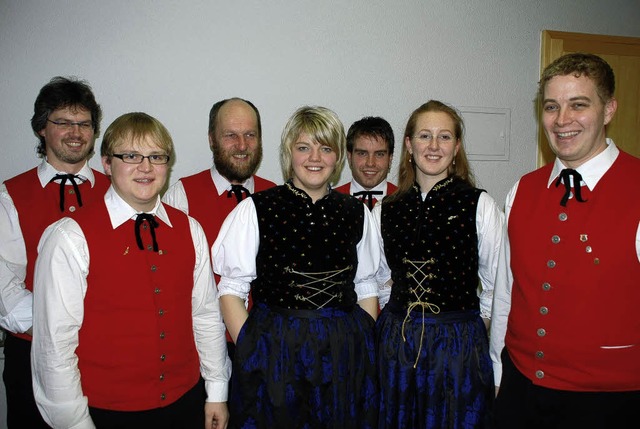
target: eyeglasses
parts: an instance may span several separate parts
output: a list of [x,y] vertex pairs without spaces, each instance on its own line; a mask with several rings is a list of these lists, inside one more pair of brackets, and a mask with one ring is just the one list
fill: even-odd
[[66,131],[71,130],[74,126],[78,126],[80,130],[85,131],[93,130],[94,126],[92,121],[75,122],[69,121],[63,120],[65,121],[53,121],[47,118],[47,121],[55,125],[60,129]]
[[125,153],[123,154],[113,154],[112,156],[120,159],[124,162],[130,164],[141,164],[145,158],[148,158],[150,163],[156,165],[163,165],[168,163],[170,159],[170,155],[154,154],[146,156],[141,154],[135,153]]
[[431,142],[434,138],[439,143],[447,143],[455,140],[455,138],[452,134],[448,133],[443,133],[436,136],[430,133],[425,132],[421,132],[413,136],[414,139],[421,143],[427,144]]

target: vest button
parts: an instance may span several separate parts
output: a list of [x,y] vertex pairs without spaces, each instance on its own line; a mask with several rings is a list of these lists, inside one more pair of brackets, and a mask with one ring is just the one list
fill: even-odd
[[164,374],[160,374],[160,381],[163,381],[165,377]]
[[547,315],[549,311],[547,307],[543,306],[539,309],[541,315]]
[[73,189],[69,189],[68,192],[69,195],[71,195],[75,194],[75,191]]
[[163,353],[160,357],[161,362],[162,361],[165,361],[166,357],[165,353],[164,355]]
[[165,392],[164,394],[163,392],[160,396],[161,401],[162,400],[165,400],[166,398]]
[[160,288],[155,288],[154,292],[155,294],[159,294],[161,292]]
[[153,250],[153,246],[151,245],[147,245],[147,250],[149,251]]
[[160,339],[164,339],[165,338],[165,334],[166,333],[162,332],[160,334]]
[[542,351],[536,351],[536,358],[541,359],[544,357],[544,352]]
[[565,213],[560,213],[558,217],[560,221],[566,221],[568,218],[567,214]]
[[154,265],[151,266],[151,271],[153,272],[157,271],[157,267]]
[[74,206],[70,206],[68,210],[71,212],[75,212],[76,211],[76,207]]
[[551,285],[547,282],[544,282],[542,285],[542,289],[545,291],[549,291],[551,289]]
[[535,374],[536,378],[540,379],[544,378],[545,375],[543,371],[541,370],[537,370]]
[[599,258],[594,258],[594,263],[595,265],[599,265],[600,261]]
[[550,260],[547,262],[547,266],[550,268],[554,268],[556,266],[556,262],[554,260]]
[[164,315],[164,311],[163,309],[159,309],[158,314],[160,315],[158,316],[162,316]]
[[552,243],[556,244],[560,242],[560,237],[558,235],[554,235],[551,240],[552,240]]
[[586,246],[585,250],[587,254],[588,253],[591,253],[592,251],[592,247],[590,246]]
[[539,328],[537,331],[537,335],[540,337],[544,337],[546,334],[546,330],[543,328]]

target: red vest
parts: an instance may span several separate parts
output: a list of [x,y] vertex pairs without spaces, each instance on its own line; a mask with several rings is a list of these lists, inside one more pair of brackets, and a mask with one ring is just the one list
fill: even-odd
[[[351,182],[342,185],[336,188],[335,187],[335,191],[345,194],[351,195]],[[391,183],[392,182],[387,182],[386,195],[390,195],[391,194],[397,190],[397,186]],[[374,207],[378,200],[375,198],[373,198],[373,206],[374,204]]]
[[[204,229],[210,247],[212,246],[226,217],[237,205],[237,201],[235,196],[228,197],[226,191],[219,195],[211,176],[211,170],[206,170],[196,174],[180,179],[182,183],[187,196],[189,211],[189,215],[198,221]],[[275,186],[276,184],[267,180],[254,175],[254,192],[258,192]]]
[[512,301],[505,342],[513,362],[520,371],[535,384],[554,389],[577,391],[617,391],[640,390],[640,263],[637,256],[635,239],[640,219],[640,160],[622,152],[591,193],[583,186],[583,197],[589,201],[582,203],[570,198],[565,208],[560,205],[565,186],[546,188],[552,164],[524,176],[520,181],[508,223],[513,278]]
[[[64,217],[70,217],[74,218],[80,213],[77,199],[73,186],[65,186],[66,196],[64,200],[65,208],[64,212],[60,212],[60,185],[56,183],[49,183],[42,189],[37,173],[37,167],[5,181],[5,185],[12,199],[18,213],[22,233],[25,244],[27,260],[25,284],[27,290],[32,291],[34,268],[37,255],[37,247],[42,234],[49,225]],[[81,195],[84,209],[95,201],[102,201],[110,183],[109,178],[96,170],[92,170],[95,178],[95,184],[92,189],[90,181],[86,181],[78,185]],[[14,334],[19,337],[31,341],[32,337],[26,334]]]
[[[155,231],[160,251],[140,250],[136,244],[134,221],[128,221],[113,231],[105,205],[96,204],[79,215],[77,220],[86,237],[91,261],[87,278],[88,285],[84,303],[84,319],[79,335],[79,345],[76,351],[83,389],[90,406],[117,411],[137,411],[162,407],[172,404],[197,383],[199,376],[199,360],[193,335],[192,314],[192,293],[194,282],[195,253],[187,216],[179,210],[164,205],[174,227],[170,227],[156,217],[160,225]],[[151,236],[147,228],[142,235],[146,247],[151,243]]]
[[[211,177],[211,170],[205,170],[201,172],[181,179],[187,197],[189,210],[189,215],[198,221],[203,228],[207,238],[210,250],[217,237],[220,229],[224,221],[228,215],[238,204],[235,196],[228,197],[227,192],[223,192],[220,196]],[[270,188],[276,186],[273,182],[267,180],[254,175],[254,192],[262,191]],[[220,282],[220,276],[214,273],[216,284]],[[227,330],[226,336],[228,342],[232,342],[231,337]],[[249,295],[249,309],[251,305],[251,295]]]

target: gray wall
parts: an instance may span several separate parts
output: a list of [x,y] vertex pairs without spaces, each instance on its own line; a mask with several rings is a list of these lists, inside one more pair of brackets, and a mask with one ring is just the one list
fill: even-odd
[[[388,119],[400,140],[409,112],[432,97],[459,106],[510,111],[510,144],[508,160],[471,162],[479,182],[501,205],[510,186],[523,174],[535,168],[537,131],[533,101],[539,74],[540,36],[543,29],[640,37],[640,0],[451,0],[444,2],[418,0],[290,1],[223,1],[80,0],[76,1],[0,0],[0,181],[36,165],[35,142],[29,123],[37,91],[54,75],[73,75],[89,80],[104,111],[103,129],[122,112],[145,111],[159,118],[173,134],[178,156],[170,180],[208,168],[212,164],[206,136],[209,107],[218,99],[239,95],[255,102],[263,116],[265,157],[259,174],[278,182],[282,181],[277,158],[281,129],[295,108],[307,104],[325,105],[336,111],[347,126],[364,115],[379,115]],[[98,157],[92,158],[92,166],[100,168]],[[346,168],[341,183],[351,179]]]

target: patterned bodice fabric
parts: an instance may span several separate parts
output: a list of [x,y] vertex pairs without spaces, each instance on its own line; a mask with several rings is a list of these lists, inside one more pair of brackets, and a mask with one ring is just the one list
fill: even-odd
[[251,284],[254,303],[262,302],[289,309],[311,309],[353,306],[358,301],[354,288],[354,279],[357,267],[357,245],[362,238],[364,217],[362,204],[355,198],[332,191],[314,203],[308,195],[289,183],[252,195],[256,208],[260,234],[260,244],[256,261],[257,277]]
[[434,186],[423,201],[417,185],[399,199],[383,203],[381,217],[381,230],[386,258],[392,273],[393,286],[389,303],[394,307],[406,309],[416,305],[422,306],[434,313],[449,311],[476,310],[480,307],[477,294],[478,280],[478,243],[476,227],[476,212],[478,199],[482,191],[455,177],[448,177]]

